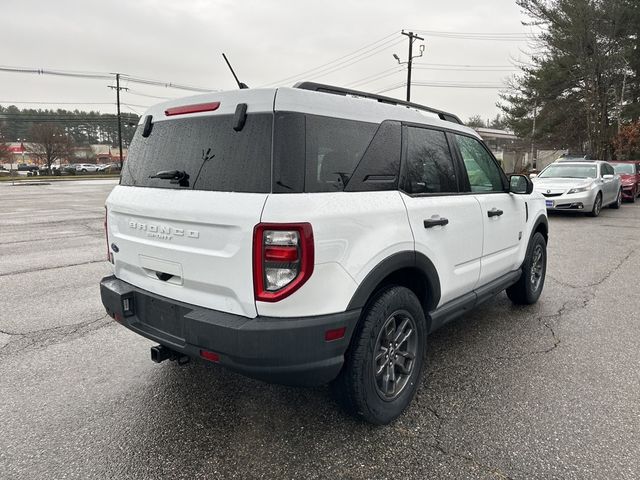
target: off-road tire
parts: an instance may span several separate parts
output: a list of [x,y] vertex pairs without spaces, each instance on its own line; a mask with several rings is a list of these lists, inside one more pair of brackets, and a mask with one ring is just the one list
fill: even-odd
[[597,196],[591,211],[586,214],[591,217],[598,217],[602,209],[602,193],[598,192]]
[[[530,305],[536,303],[542,292],[544,285],[546,270],[547,255],[545,238],[540,232],[536,232],[533,236],[528,246],[525,259],[522,268],[522,274],[519,280],[513,285],[506,290],[507,296],[513,303],[521,305]],[[541,258],[538,258],[538,254],[541,254]]]
[[[388,424],[397,418],[411,402],[419,383],[426,345],[427,333],[425,316],[421,305],[415,294],[405,287],[393,286],[379,292],[368,303],[363,312],[348,351],[345,356],[345,364],[337,379],[332,384],[332,388],[339,402],[350,413],[371,423],[381,425]],[[385,399],[378,382],[381,377],[375,375],[375,370],[381,368],[375,357],[379,354],[379,342],[386,344],[384,328],[399,311],[413,319],[415,327],[415,354],[410,372],[405,378],[404,386],[398,389],[397,396]],[[408,350],[410,339],[398,345],[398,352],[404,344]],[[382,359],[382,369],[387,361]]]

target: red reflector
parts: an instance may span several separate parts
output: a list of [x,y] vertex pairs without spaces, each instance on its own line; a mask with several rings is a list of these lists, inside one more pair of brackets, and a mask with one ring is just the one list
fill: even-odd
[[282,262],[290,262],[298,260],[298,252],[297,247],[289,246],[269,246],[265,248],[265,260],[269,261]]
[[115,312],[114,319],[114,320],[120,323],[124,322],[123,321],[123,317],[120,314],[116,313]]
[[325,333],[325,341],[332,341],[337,340],[343,338],[346,332],[346,327],[340,327],[340,328],[328,330]]
[[209,102],[211,103],[194,104],[175,107],[172,107],[165,110],[165,115],[168,116],[179,115],[183,114],[196,113],[208,111],[213,111],[219,108],[221,102]]
[[204,350],[200,350],[200,356],[205,359],[214,362],[219,362],[220,359],[219,354],[212,352]]

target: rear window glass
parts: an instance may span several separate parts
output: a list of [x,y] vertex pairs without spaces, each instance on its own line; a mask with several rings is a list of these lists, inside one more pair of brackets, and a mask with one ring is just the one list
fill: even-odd
[[[142,137],[142,125],[137,129],[122,171],[121,184],[131,186],[221,191],[268,193],[271,187],[271,145],[273,113],[248,114],[243,130],[236,132],[233,128],[233,115],[208,116],[155,122],[148,138]],[[185,172],[189,176],[186,187],[167,179],[149,178],[159,172],[171,170]]]
[[614,163],[612,165],[616,174],[620,174],[625,175],[623,174],[631,175],[635,174],[635,165],[633,164]]
[[342,191],[349,180],[375,134],[379,124],[311,115],[306,115],[306,159],[305,192],[321,192]]

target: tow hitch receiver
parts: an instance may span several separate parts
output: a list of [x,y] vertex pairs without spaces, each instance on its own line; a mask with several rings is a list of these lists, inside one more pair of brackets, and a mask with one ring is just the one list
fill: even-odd
[[178,365],[183,365],[190,362],[190,357],[188,356],[172,350],[162,345],[158,345],[150,348],[152,362],[160,363],[166,360],[177,361]]

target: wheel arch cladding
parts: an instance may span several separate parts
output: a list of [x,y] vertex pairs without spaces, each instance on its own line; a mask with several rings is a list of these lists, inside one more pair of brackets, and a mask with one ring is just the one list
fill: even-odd
[[389,285],[396,285],[403,286],[411,290],[418,298],[424,310],[425,317],[428,317],[428,312],[435,309],[440,300],[441,291],[439,278],[434,265],[426,256],[418,252],[410,251],[396,253],[386,258],[368,273],[355,292],[347,308],[351,309],[364,308],[371,297],[383,288]]
[[547,218],[542,214],[536,221],[532,230],[531,237],[533,237],[538,231],[542,234],[544,238],[546,243],[548,243],[548,222]]

